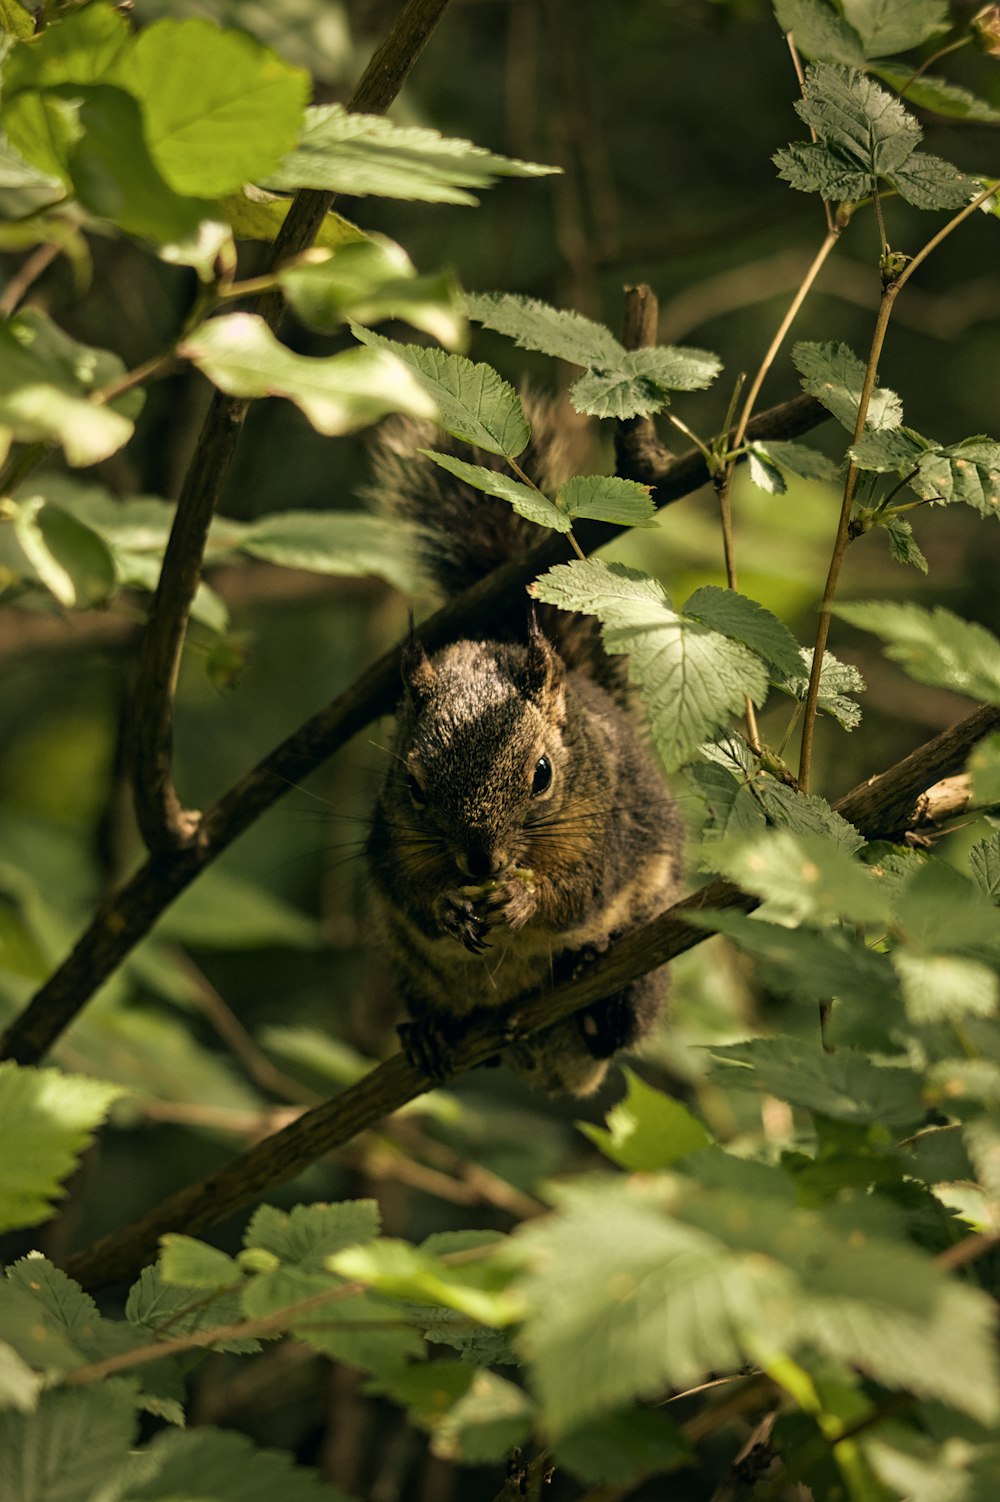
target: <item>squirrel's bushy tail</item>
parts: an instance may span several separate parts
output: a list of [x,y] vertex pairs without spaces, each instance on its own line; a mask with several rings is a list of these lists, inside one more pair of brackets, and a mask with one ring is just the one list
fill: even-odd
[[[455,596],[505,562],[536,547],[544,534],[538,526],[518,515],[508,503],[479,491],[429,460],[419,450],[431,448],[504,473],[510,473],[503,459],[451,438],[433,424],[398,417],[383,424],[373,444],[373,480],[364,493],[367,501],[378,511],[415,525],[423,573],[447,599]],[[522,402],[531,430],[530,442],[517,461],[526,474],[549,496],[567,479],[580,471],[587,444],[583,426],[562,402],[522,392]],[[616,693],[623,692],[621,659],[608,659],[601,646],[597,621],[541,605],[537,616],[568,667],[582,669]],[[527,623],[527,605],[497,625],[496,634],[501,639],[523,638]]]

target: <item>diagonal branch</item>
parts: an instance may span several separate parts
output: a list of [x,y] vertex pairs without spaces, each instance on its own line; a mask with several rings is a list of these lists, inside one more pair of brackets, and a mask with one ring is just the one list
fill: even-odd
[[[184,808],[173,782],[172,765],[174,699],[191,604],[199,581],[209,527],[250,406],[249,401],[214,392],[191,465],[185,478],[143,638],[135,693],[132,735],[133,776],[137,819],[146,844],[153,853],[184,850],[200,838],[200,814]],[[408,0],[366,69],[348,105],[349,110],[382,113],[392,102],[450,0]],[[311,245],[333,200],[333,194],[306,190],[296,195],[271,252],[269,270]],[[281,295],[265,293],[255,308],[273,330],[282,315]]]
[[[68,1261],[66,1271],[89,1287],[130,1278],[155,1255],[159,1237],[169,1231],[193,1231],[221,1220],[255,1199],[261,1192],[291,1178],[324,1153],[341,1146],[385,1116],[396,1111],[427,1089],[425,1077],[397,1053],[353,1086],[308,1113],[203,1180],[182,1190],[130,1225],[116,1231]],[[666,911],[652,922],[622,937],[581,976],[546,993],[527,997],[514,1015],[480,1019],[454,1050],[452,1074],[462,1072],[496,1055],[509,1043],[607,996],[629,981],[665,963],[711,936],[687,921],[692,914],[707,909],[752,910],[758,902],[728,882],[716,881]],[[923,790],[960,768],[976,741],[1000,725],[1000,707],[981,708],[892,767],[848,793],[835,807],[870,839],[896,828],[899,808],[910,807]]]
[[[70,954],[0,1038],[0,1057],[30,1064],[42,1056],[169,905],[221,853],[281,796],[373,719],[394,709],[399,693],[400,647],[394,648],[364,672],[346,692],[299,727],[236,784],[200,820],[196,840],[181,850],[154,852],[129,880],[107,897]],[[464,635],[490,631],[490,625],[523,596],[523,588],[541,572],[569,556],[561,534],[553,534],[530,553],[507,563],[434,614],[416,632],[430,651]],[[703,456],[695,449],[675,458],[664,452],[631,474],[652,486],[656,504],[667,505],[698,489],[708,478]],[[793,437],[829,416],[811,397],[798,397],[756,418],[759,437]],[[601,545],[623,529],[586,522],[576,529],[587,550]]]

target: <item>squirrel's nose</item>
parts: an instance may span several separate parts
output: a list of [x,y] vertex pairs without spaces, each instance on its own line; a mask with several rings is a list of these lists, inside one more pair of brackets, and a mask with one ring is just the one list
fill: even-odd
[[462,870],[475,879],[483,879],[496,876],[505,869],[508,864],[507,852],[484,841],[469,841],[465,847],[457,852],[456,857],[457,863]]

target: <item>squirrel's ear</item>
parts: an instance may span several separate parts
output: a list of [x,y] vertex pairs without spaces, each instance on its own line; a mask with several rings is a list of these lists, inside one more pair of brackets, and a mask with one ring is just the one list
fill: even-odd
[[402,649],[400,662],[402,678],[407,695],[418,708],[431,696],[436,675],[432,664],[422,643],[414,632],[412,615],[410,621],[410,634]]
[[535,609],[532,604],[528,617],[528,638],[525,664],[518,675],[519,686],[528,698],[533,700],[550,699],[554,696],[562,697],[564,669],[561,659],[540,628]]

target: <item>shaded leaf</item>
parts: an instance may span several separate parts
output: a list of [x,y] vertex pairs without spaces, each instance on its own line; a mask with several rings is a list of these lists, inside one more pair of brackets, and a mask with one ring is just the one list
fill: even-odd
[[860,602],[833,606],[834,613],[863,630],[871,631],[886,643],[886,655],[901,664],[909,675],[921,682],[951,689],[991,703],[1000,703],[1000,641],[982,626],[964,621],[941,606],[929,609],[907,602]]
[[239,551],[283,567],[306,569],[315,573],[339,576],[377,576],[405,592],[416,593],[422,584],[420,569],[407,545],[412,542],[412,534],[400,519],[389,520],[359,512],[292,511],[267,513],[247,525],[240,538]]
[[[138,1280],[129,1291],[125,1313],[129,1323],[153,1339],[161,1335],[166,1339],[230,1326],[244,1318],[239,1292],[224,1293],[208,1300],[201,1294],[164,1280],[158,1267],[149,1266],[143,1269]],[[260,1342],[252,1337],[229,1337],[208,1343],[212,1349],[235,1353],[254,1353],[260,1349]]]
[[77,343],[58,331],[42,313],[28,309],[0,327],[0,431],[25,442],[60,442],[71,466],[91,465],[110,456],[126,443],[134,430],[130,418],[111,406],[87,401],[87,392],[124,373],[123,364],[111,353]]
[[462,460],[452,455],[429,450],[420,450],[440,467],[477,489],[510,503],[517,514],[534,523],[564,533],[571,530],[571,518],[541,492],[500,472]]
[[[478,1370],[473,1375],[468,1388],[434,1425],[431,1446],[432,1453],[444,1459],[472,1464],[501,1460],[514,1447],[527,1438],[535,1415],[535,1405],[522,1388],[490,1371]],[[435,1363],[428,1369],[433,1375]]]
[[948,7],[944,0],[841,0],[841,9],[846,21],[861,35],[868,57],[884,56],[909,50],[949,27]]
[[851,853],[818,834],[794,833],[789,829],[773,829],[745,841],[721,857],[721,869],[746,890],[768,901],[770,914],[797,921],[826,922],[841,919],[855,924],[878,923],[888,920],[890,911],[889,892],[876,874],[853,857]]
[[284,1263],[308,1271],[324,1271],[330,1257],[344,1248],[368,1241],[377,1236],[380,1228],[380,1214],[374,1200],[356,1200],[331,1204],[319,1203],[297,1205],[289,1213],[264,1204],[255,1212],[245,1232],[244,1245],[248,1248],[259,1248],[271,1253]]
[[1000,123],[1000,111],[961,86],[927,74],[914,79],[912,66],[881,62],[870,70],[898,92],[905,86],[907,101],[913,106],[946,117],[993,123]]
[[0,1412],[0,1494],[6,1502],[89,1502],[103,1490],[108,1479],[125,1463],[136,1432],[133,1386],[114,1378],[100,1385],[46,1392],[34,1413]]
[[783,31],[792,32],[797,50],[811,60],[861,67],[865,60],[865,53],[857,32],[823,0],[775,0],[775,15]]
[[900,563],[914,566],[924,574],[928,572],[928,561],[914,539],[912,525],[906,520],[897,516],[888,518],[884,526],[889,540],[890,553],[894,560]]
[[596,366],[616,367],[628,353],[606,327],[570,310],[561,310],[536,299],[508,293],[470,294],[465,295],[465,307],[468,318],[513,339],[519,347],[540,351],[572,364],[589,368]]
[[842,930],[790,929],[733,913],[701,912],[689,916],[695,926],[723,933],[758,961],[762,983],[780,994],[795,1000],[811,1002],[835,997],[855,1007],[886,1008],[898,991],[888,956],[871,951],[853,936]]
[[995,971],[977,961],[948,955],[920,955],[899,948],[892,954],[893,964],[899,979],[907,1015],[917,1024],[931,1023],[973,1016],[987,1017],[996,1015],[1000,991],[1000,980]]
[[192,360],[212,382],[228,394],[245,397],[283,396],[296,403],[316,430],[328,436],[346,433],[371,424],[388,413],[402,411],[422,418],[434,415],[434,405],[402,363],[381,349],[351,350],[328,357],[299,356],[280,343],[258,315],[235,313],[215,318],[195,329],[179,346],[179,354]]
[[572,519],[580,517],[628,526],[642,526],[655,525],[653,519],[655,510],[649,486],[612,476],[577,476],[559,486],[556,501]]
[[159,1434],[141,1454],[141,1459],[116,1496],[116,1502],[277,1502],[348,1502],[340,1489],[322,1483],[316,1471],[299,1465],[285,1452],[256,1448],[246,1435],[200,1426],[187,1432]]
[[188,1288],[216,1288],[241,1282],[240,1267],[234,1259],[218,1249],[193,1237],[177,1233],[168,1233],[160,1238],[159,1270],[165,1282]]
[[863,1124],[880,1124],[899,1133],[920,1123],[926,1114],[921,1074],[907,1067],[877,1064],[861,1053],[841,1047],[834,1055],[824,1051],[818,1039],[811,1043],[798,1039],[778,1037],[710,1048],[717,1066],[714,1072],[720,1082],[737,1087],[753,1088],[832,1119]]
[[690,1445],[678,1426],[662,1413],[640,1408],[631,1408],[599,1416],[560,1438],[554,1448],[556,1462],[584,1482],[618,1485],[633,1484],[647,1473],[663,1474],[692,1462]]
[[757,602],[732,590],[714,586],[703,586],[694,592],[684,605],[684,613],[729,637],[741,642],[758,655],[779,674],[794,674],[801,667],[801,650],[798,643],[781,620]]
[[[793,347],[792,358],[802,378],[802,388],[815,397],[853,434],[856,423],[865,370],[864,365],[845,344],[800,342]],[[902,422],[902,404],[895,392],[876,386],[871,395],[866,420],[866,429],[894,429]]]

